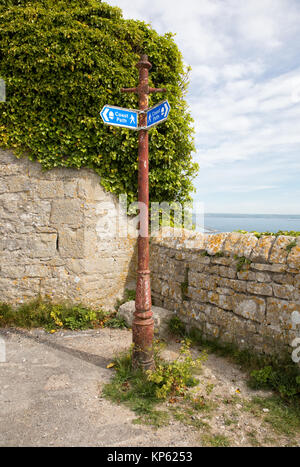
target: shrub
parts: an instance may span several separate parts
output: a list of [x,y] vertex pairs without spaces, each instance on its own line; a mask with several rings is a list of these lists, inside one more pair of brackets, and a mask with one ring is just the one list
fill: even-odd
[[148,373],[148,380],[156,384],[155,393],[158,399],[165,399],[169,396],[184,395],[188,387],[198,384],[197,380],[193,376],[193,371],[200,368],[202,362],[206,357],[205,353],[195,360],[192,357],[190,350],[190,341],[185,340],[181,343],[182,345],[180,351],[180,357],[171,362],[159,362],[156,366],[155,370],[146,372]]
[[291,398],[300,394],[300,382],[299,369],[294,365],[288,363],[283,366],[266,366],[260,369],[252,371],[250,377],[249,383],[251,387],[256,389],[271,388],[275,391],[279,393],[283,398]]
[[[6,82],[7,102],[0,104],[0,146],[13,149],[18,156],[26,154],[32,160],[38,161],[46,171],[55,167],[90,168],[101,176],[101,182],[105,189],[116,194],[127,193],[129,203],[136,199],[137,189],[137,132],[104,125],[99,115],[103,106],[108,103],[127,108],[137,108],[137,95],[120,92],[121,87],[136,87],[138,76],[136,65],[141,52],[146,53],[153,64],[150,86],[167,87],[167,97],[171,106],[171,114],[166,122],[150,131],[150,196],[152,201],[184,201],[190,198],[189,194],[192,189],[192,180],[197,170],[197,164],[193,163],[191,154],[194,149],[192,123],[184,97],[187,86],[188,72],[184,67],[182,57],[170,33],[161,36],[144,22],[124,19],[121,10],[98,0],[10,0],[0,2],[0,75]],[[161,95],[153,94],[150,98],[150,106],[161,100]]]

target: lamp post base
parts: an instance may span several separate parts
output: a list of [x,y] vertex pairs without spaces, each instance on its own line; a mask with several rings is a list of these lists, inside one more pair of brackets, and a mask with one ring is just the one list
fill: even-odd
[[134,369],[140,368],[144,370],[151,370],[155,368],[153,353],[154,323],[151,311],[146,312],[135,312],[134,316],[135,316],[132,326],[133,334],[133,345],[134,343],[132,365]]

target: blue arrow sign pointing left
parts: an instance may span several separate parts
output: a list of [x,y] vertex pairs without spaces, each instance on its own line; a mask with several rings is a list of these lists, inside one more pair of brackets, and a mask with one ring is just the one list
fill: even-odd
[[135,130],[138,129],[138,112],[133,110],[126,109],[108,105],[105,105],[100,113],[102,119],[105,124],[115,126],[123,127],[133,129]]

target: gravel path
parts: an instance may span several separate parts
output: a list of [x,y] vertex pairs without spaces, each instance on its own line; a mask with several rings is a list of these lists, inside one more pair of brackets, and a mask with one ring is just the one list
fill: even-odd
[[[200,415],[201,422],[206,423],[209,428],[196,428],[173,418],[168,425],[157,429],[132,423],[136,417],[134,413],[122,405],[115,405],[101,396],[102,386],[109,381],[114,370],[106,368],[117,352],[131,346],[131,331],[106,329],[77,332],[65,331],[51,335],[42,330],[25,331],[21,330],[0,330],[0,335],[6,344],[6,362],[0,364],[0,446],[148,446],[187,447],[207,445],[212,439],[216,442],[226,438],[230,446],[272,445],[283,446],[292,444],[300,446],[300,436],[289,439],[274,432],[270,426],[263,421],[264,411],[255,415],[244,409],[254,395],[268,397],[269,393],[255,392],[247,388],[244,375],[237,366],[230,363],[225,359],[211,355],[204,364],[197,392],[213,405],[212,411]],[[164,356],[171,359],[178,355],[179,344],[171,338]]]

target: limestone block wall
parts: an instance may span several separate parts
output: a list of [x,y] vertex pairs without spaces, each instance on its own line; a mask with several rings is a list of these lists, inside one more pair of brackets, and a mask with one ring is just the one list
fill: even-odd
[[296,337],[300,337],[299,331],[292,321],[292,312],[300,312],[300,239],[282,236],[278,237],[263,237],[258,239],[252,234],[245,235],[237,233],[209,235],[184,231],[183,236],[175,237],[165,231],[164,236],[152,240],[151,251],[152,286],[154,304],[176,312],[187,324],[198,327],[207,338],[219,338],[221,341],[235,343],[240,347],[254,348],[259,352],[272,354],[293,351],[291,344]]
[[57,300],[67,300],[74,303],[81,303],[95,307],[112,308],[118,298],[123,296],[124,288],[134,288],[135,276],[135,262],[134,257],[136,238],[118,238],[118,223],[123,216],[118,211],[118,200],[111,194],[104,191],[100,184],[100,177],[88,169],[57,169],[42,173],[40,164],[31,162],[27,158],[17,159],[10,151],[0,151],[0,301],[14,304],[24,302],[41,295]]

